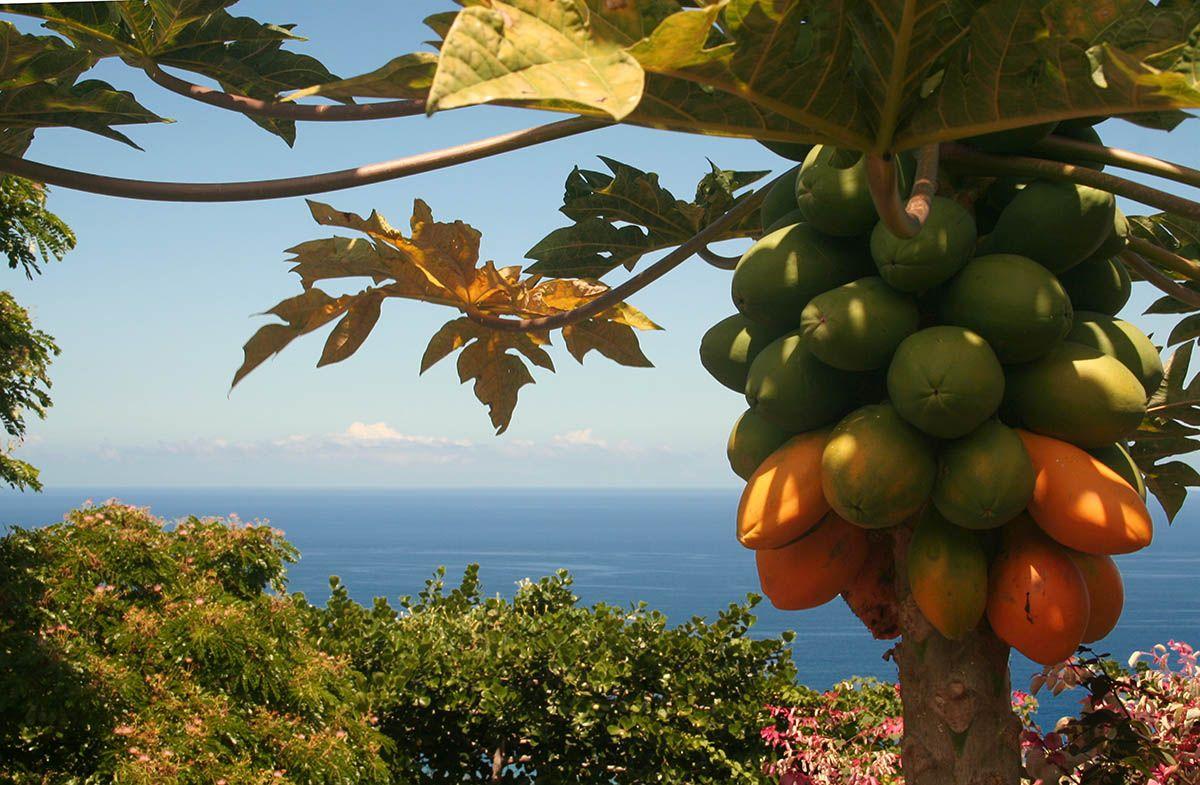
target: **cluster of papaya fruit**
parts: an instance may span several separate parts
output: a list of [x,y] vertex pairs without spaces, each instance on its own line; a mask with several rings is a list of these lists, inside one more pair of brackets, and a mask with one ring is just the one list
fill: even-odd
[[[894,569],[905,570],[911,597],[934,628],[952,640],[972,632],[985,618],[997,635],[1037,663],[1055,664],[1114,628],[1123,604],[1122,579],[1111,556],[1141,550],[1153,537],[1142,476],[1125,448],[1164,372],[1157,349],[1138,328],[1114,316],[1130,297],[1130,279],[1116,256],[1127,244],[1130,227],[1108,192],[1063,182],[999,180],[971,205],[935,195],[926,224],[912,240],[895,236],[879,221],[868,187],[865,155],[820,145],[778,151],[804,160],[771,190],[762,207],[763,236],[741,257],[732,278],[732,298],[738,312],[711,327],[700,344],[701,363],[720,383],[745,395],[748,405],[727,442],[729,463],[745,482],[736,531],[741,544],[754,550],[763,591],[776,607],[793,610],[815,607],[845,593],[855,610],[887,604]],[[893,538],[873,531],[911,525],[901,565],[893,557]],[[879,637],[895,637],[894,625],[860,614]],[[899,182],[911,181],[913,163],[900,155],[895,162]],[[1091,140],[1095,130],[1080,123],[1057,132]],[[980,139],[981,148],[1006,141]]]

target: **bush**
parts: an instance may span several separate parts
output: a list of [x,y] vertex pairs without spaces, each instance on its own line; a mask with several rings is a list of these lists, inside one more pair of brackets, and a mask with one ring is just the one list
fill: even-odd
[[61,524],[35,530],[15,529],[0,541],[0,780],[21,783],[117,783],[234,785],[268,783],[360,783],[489,781],[542,782],[764,782],[758,731],[769,718],[765,706],[798,699],[786,639],[748,639],[752,603],[731,606],[712,624],[696,619],[675,627],[647,608],[579,607],[567,573],[521,585],[512,601],[483,597],[474,567],[457,588],[446,591],[441,571],[418,597],[360,607],[336,578],[325,609],[284,591],[284,569],[297,555],[269,526],[192,518],[170,528],[143,510],[111,503],[70,513]]

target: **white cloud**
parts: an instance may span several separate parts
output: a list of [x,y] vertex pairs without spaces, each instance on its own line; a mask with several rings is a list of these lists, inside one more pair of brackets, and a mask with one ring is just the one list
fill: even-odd
[[566,446],[583,446],[594,447],[604,449],[608,447],[608,441],[597,438],[593,435],[593,429],[588,428],[571,431],[553,436],[552,441],[555,445]]

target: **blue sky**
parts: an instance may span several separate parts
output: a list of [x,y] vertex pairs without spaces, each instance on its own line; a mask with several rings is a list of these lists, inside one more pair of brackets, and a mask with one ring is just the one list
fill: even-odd
[[[423,304],[390,302],[368,343],[347,362],[317,370],[323,333],[299,340],[228,393],[229,378],[241,360],[241,345],[264,320],[254,315],[299,290],[284,261],[286,247],[332,233],[313,223],[302,199],[227,205],[160,204],[120,200],[53,189],[50,204],[78,233],[79,248],[32,283],[10,270],[4,283],[64,350],[53,368],[55,406],[45,422],[34,422],[20,455],[41,466],[46,485],[553,486],[710,486],[736,483],[723,458],[727,431],[745,403],[707,377],[696,360],[697,341],[708,326],[731,312],[727,274],[694,259],[633,301],[667,329],[642,338],[656,369],[623,369],[593,354],[581,368],[560,346],[554,353],[558,374],[536,371],[537,384],[523,389],[513,426],[495,438],[484,410],[458,381],[451,359],[418,378],[418,362],[429,336],[453,313]],[[294,150],[239,115],[199,105],[165,92],[131,69],[105,64],[97,75],[134,92],[145,105],[179,122],[129,132],[147,152],[68,130],[41,131],[28,157],[67,167],[144,179],[209,181],[271,178],[344,168],[433,149],[556,118],[536,113],[490,108],[459,110],[436,116],[360,123],[302,125]],[[660,172],[665,185],[687,199],[711,158],[724,168],[769,169],[788,166],[755,143],[629,128],[613,128],[449,170],[319,197],[340,209],[365,213],[376,207],[396,225],[406,224],[414,198],[426,199],[438,218],[465,220],[482,231],[484,256],[503,264],[522,263],[525,249],[567,220],[557,212],[564,179],[576,163],[595,168],[597,153]],[[266,21],[293,22],[310,41],[294,45],[342,75],[358,74],[423,44],[423,16],[454,7],[450,0],[340,3],[243,0],[234,10]],[[1106,141],[1200,167],[1194,129],[1187,125],[1170,136],[1111,122],[1101,129]],[[1139,291],[1127,313],[1139,313],[1153,295]],[[1139,320],[1149,330],[1162,324]]]

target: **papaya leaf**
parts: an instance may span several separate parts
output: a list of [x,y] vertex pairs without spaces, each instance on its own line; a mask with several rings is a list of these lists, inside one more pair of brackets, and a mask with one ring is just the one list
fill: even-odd
[[1192,314],[1179,321],[1173,328],[1168,338],[1167,345],[1172,346],[1187,341],[1192,341],[1200,337],[1200,314]]
[[485,5],[473,5],[460,11],[442,43],[441,53],[428,100],[430,112],[496,101],[547,101],[595,109],[620,121],[639,105],[644,87],[644,73],[632,56],[613,38],[611,25],[597,23],[598,14],[575,0],[493,0]]
[[1167,516],[1168,522],[1172,522],[1184,503],[1189,487],[1200,487],[1200,474],[1191,466],[1181,461],[1170,461],[1165,463],[1156,464],[1145,470],[1145,480],[1147,489],[1159,502]]
[[[535,382],[526,363],[554,372],[554,363],[545,348],[551,343],[548,331],[516,332],[498,329],[483,322],[479,316],[527,318],[560,314],[582,306],[609,291],[608,286],[596,280],[559,278],[544,280],[540,275],[524,273],[520,266],[498,267],[493,261],[480,262],[481,233],[462,221],[438,222],[425,202],[416,200],[407,236],[376,211],[365,217],[310,200],[310,213],[319,224],[362,232],[366,238],[333,237],[308,241],[292,247],[291,270],[299,276],[304,293],[281,302],[267,312],[282,321],[261,327],[244,347],[245,360],[234,376],[233,385],[299,337],[340,319],[327,338],[318,367],[346,360],[361,347],[379,319],[383,301],[392,298],[423,301],[456,308],[467,315],[449,321],[433,335],[421,360],[421,374],[457,350],[460,382],[472,381],[475,395],[486,407],[498,434],[508,428],[522,386]],[[626,303],[616,303],[589,319],[579,337],[568,339],[568,349],[581,358],[584,344],[623,364],[640,367],[650,365],[638,347],[635,330],[661,329],[641,311]],[[315,286],[320,281],[365,278],[374,284],[359,292],[334,298]]]
[[320,96],[344,101],[356,98],[424,99],[429,91],[437,64],[437,55],[432,53],[412,53],[395,58],[376,70],[357,77],[318,84],[289,94],[288,101],[310,96]]
[[1200,222],[1167,213],[1145,216],[1129,216],[1130,227],[1133,235],[1159,245],[1173,252],[1188,258],[1200,260]]
[[610,321],[588,320],[563,328],[563,336],[568,350],[581,365],[587,352],[594,350],[620,364],[632,367],[652,367],[652,364],[642,351],[633,329],[629,326]]
[[[554,230],[527,252],[525,256],[536,261],[529,272],[557,277],[564,276],[600,277],[621,266],[631,270],[646,253],[680,245],[735,203],[735,191],[761,178],[764,172],[737,172],[719,169],[715,164],[698,184],[696,201],[688,202],[678,199],[659,183],[658,176],[609,158],[600,157],[612,174],[577,168],[567,177],[562,212],[576,223]],[[752,216],[720,239],[746,237],[758,232],[757,216]]]

